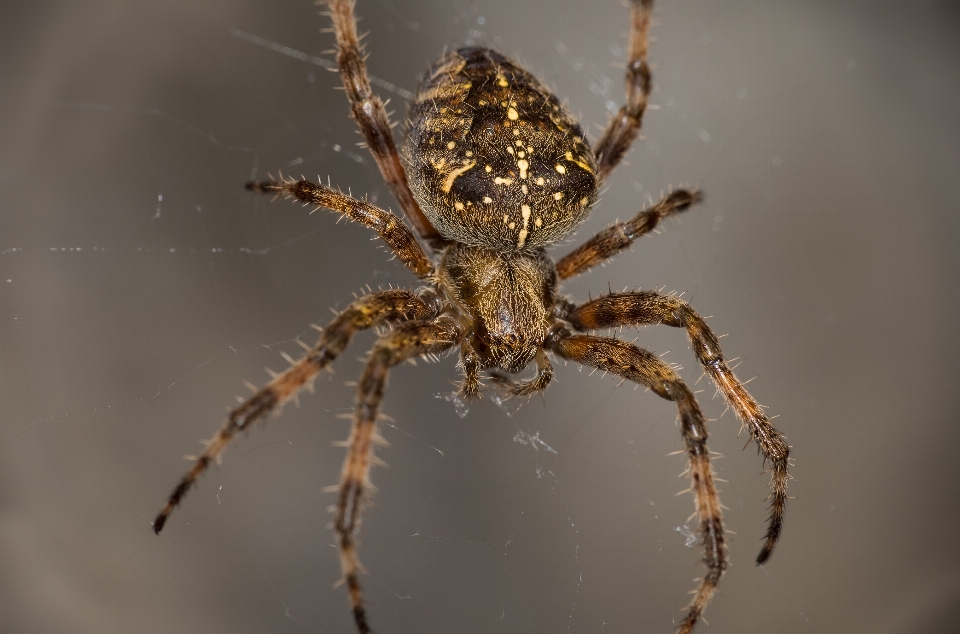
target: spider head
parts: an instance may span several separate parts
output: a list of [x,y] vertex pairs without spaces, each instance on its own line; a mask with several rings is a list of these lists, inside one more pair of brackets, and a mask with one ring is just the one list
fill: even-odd
[[598,185],[596,160],[577,121],[548,89],[518,65],[493,50],[483,48],[463,48],[445,56],[436,64],[420,88],[412,109],[403,152],[412,192],[430,221],[445,238],[461,243],[507,251],[535,251],[569,234],[583,221],[595,199]]

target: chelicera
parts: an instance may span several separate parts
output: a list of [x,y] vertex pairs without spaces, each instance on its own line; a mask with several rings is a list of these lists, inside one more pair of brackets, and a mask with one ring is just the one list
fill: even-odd
[[[728,563],[726,535],[707,444],[707,425],[696,398],[675,370],[653,353],[619,339],[587,333],[622,326],[662,324],[686,329],[696,358],[754,440],[772,472],[771,514],[758,562],[766,561],[780,536],[785,505],[789,446],[726,363],[717,338],[698,313],[677,297],[652,291],[611,293],[581,304],[560,294],[559,282],[584,272],[620,252],[664,220],[702,199],[698,189],[677,189],[627,221],[614,224],[555,262],[544,249],[569,234],[586,218],[602,184],[637,138],[652,84],[646,55],[652,0],[632,0],[625,103],[593,146],[563,104],[529,72],[494,50],[478,47],[461,48],[445,55],[429,70],[413,101],[402,147],[398,151],[383,102],[372,92],[356,30],[352,0],[329,1],[338,47],[339,69],[353,115],[386,182],[416,233],[393,213],[320,184],[283,179],[248,183],[250,191],[275,194],[329,210],[373,229],[423,284],[415,290],[390,290],[362,295],[323,329],[318,342],[300,359],[236,408],[170,496],[153,525],[157,534],[198,477],[219,458],[234,435],[279,408],[338,357],[358,329],[389,327],[374,346],[359,382],[353,424],[339,486],[334,528],[357,631],[370,632],[361,586],[357,546],[363,503],[370,489],[369,470],[377,461],[373,448],[383,442],[376,428],[389,368],[409,358],[458,350],[463,377],[459,390],[464,399],[478,399],[486,375],[496,389],[514,396],[528,396],[546,389],[553,377],[552,356],[597,368],[644,386],[677,405],[706,569],[678,631],[689,633],[699,619]],[[512,378],[532,363],[537,371],[531,379]]]

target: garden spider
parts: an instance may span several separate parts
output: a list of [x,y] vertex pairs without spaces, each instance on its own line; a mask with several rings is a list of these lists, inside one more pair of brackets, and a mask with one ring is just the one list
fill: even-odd
[[[646,387],[676,403],[704,549],[705,573],[678,631],[688,634],[701,616],[728,564],[725,530],[708,450],[705,420],[694,395],[673,368],[648,351],[615,338],[595,336],[585,332],[629,325],[662,324],[686,329],[695,355],[772,467],[771,513],[758,563],[765,562],[779,539],[786,497],[789,445],[725,363],[718,340],[699,314],[679,298],[652,291],[611,293],[579,305],[559,294],[557,282],[580,274],[618,253],[669,217],[703,198],[697,189],[677,189],[628,221],[612,225],[555,263],[544,249],[570,233],[587,217],[601,185],[637,138],[652,84],[646,58],[652,0],[632,0],[625,103],[592,149],[578,123],[551,92],[520,66],[493,50],[473,46],[447,53],[430,69],[413,102],[402,149],[396,147],[384,103],[371,90],[353,13],[353,0],[329,0],[338,49],[338,66],[353,115],[383,176],[420,239],[395,214],[319,184],[285,179],[248,183],[249,190],[282,196],[331,210],[373,229],[424,285],[416,291],[389,290],[361,296],[324,328],[317,344],[306,355],[236,408],[177,486],[152,525],[157,534],[198,477],[219,458],[234,435],[279,408],[339,356],[357,330],[392,326],[374,346],[361,376],[333,525],[356,627],[361,634],[370,632],[359,579],[358,534],[376,445],[385,443],[376,430],[388,369],[404,360],[458,349],[464,377],[458,392],[468,400],[481,396],[481,370],[507,395],[529,396],[544,390],[554,377],[549,354],[609,372]],[[537,366],[534,377],[517,381],[506,374],[519,372],[532,362]]]

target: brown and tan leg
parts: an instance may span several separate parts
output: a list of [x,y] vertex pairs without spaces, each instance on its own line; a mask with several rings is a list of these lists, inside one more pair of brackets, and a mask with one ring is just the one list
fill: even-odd
[[612,338],[575,334],[561,328],[548,343],[550,349],[561,357],[617,375],[649,388],[662,397],[675,402],[678,407],[681,431],[690,466],[690,472],[704,550],[704,560],[707,570],[687,610],[687,614],[678,630],[680,634],[687,634],[692,630],[715,591],[718,582],[727,566],[726,544],[721,508],[707,446],[708,435],[703,415],[693,394],[673,368],[648,351],[628,343]]
[[664,325],[686,328],[695,355],[743,426],[747,428],[772,472],[771,510],[764,545],[756,561],[761,564],[768,559],[781,534],[786,501],[790,449],[784,437],[772,424],[761,407],[732,372],[724,359],[718,339],[699,314],[679,298],[650,291],[609,294],[576,307],[565,317],[577,330],[592,330],[631,325]]
[[391,248],[398,259],[417,275],[423,279],[433,273],[433,263],[409,228],[403,223],[402,219],[390,212],[322,185],[309,182],[286,179],[278,181],[261,181],[247,183],[247,189],[260,193],[269,193],[288,198],[294,198],[307,204],[329,209],[338,213],[350,220],[360,223],[376,231],[382,240]]
[[628,221],[617,223],[600,232],[557,262],[557,274],[560,279],[566,279],[582,273],[603,262],[627,248],[637,239],[655,229],[663,219],[688,209],[692,204],[701,201],[703,197],[699,190],[680,189],[670,193],[648,209],[642,211]]
[[348,453],[342,469],[334,526],[340,551],[343,578],[347,586],[357,629],[362,634],[368,634],[370,630],[365,611],[359,577],[361,570],[356,548],[362,510],[367,492],[373,489],[369,479],[370,465],[380,462],[373,453],[374,444],[384,443],[377,433],[377,419],[389,369],[398,363],[417,356],[447,350],[459,341],[461,333],[454,320],[442,317],[434,321],[411,321],[400,324],[375,345],[359,382],[354,420],[350,436],[347,442]]
[[650,19],[652,0],[631,0],[631,29],[629,37],[628,57],[625,81],[626,95],[626,103],[610,121],[603,135],[596,145],[594,151],[598,164],[598,178],[602,182],[620,162],[638,135],[651,89],[651,75],[647,60]]
[[384,103],[372,90],[366,69],[364,54],[357,34],[353,0],[328,0],[338,47],[338,65],[353,116],[384,178],[404,212],[421,237],[435,248],[443,246],[444,240],[431,224],[412,195],[392,133],[392,129]]
[[491,372],[490,377],[511,396],[531,396],[546,389],[552,381],[555,375],[554,370],[545,352],[541,349],[537,353],[535,360],[537,367],[537,374],[529,379],[517,381],[500,372]]
[[479,399],[481,395],[481,386],[480,378],[481,362],[479,356],[467,338],[460,345],[460,362],[464,375],[463,381],[458,386],[458,393],[460,397],[466,400],[471,401]]
[[220,460],[225,449],[235,435],[279,408],[302,388],[312,382],[319,372],[337,358],[356,331],[387,323],[428,318],[436,314],[436,306],[413,293],[403,290],[391,290],[365,296],[354,302],[334,319],[321,334],[318,343],[303,357],[232,411],[218,433],[207,443],[204,453],[196,458],[193,466],[181,480],[168,499],[164,507],[153,522],[154,531],[159,534],[173,510],[207,468]]

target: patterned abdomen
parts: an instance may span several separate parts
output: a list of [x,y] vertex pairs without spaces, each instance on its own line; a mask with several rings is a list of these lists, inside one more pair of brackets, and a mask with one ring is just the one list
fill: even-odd
[[528,72],[492,49],[463,48],[446,55],[435,64],[421,85],[411,111],[403,152],[412,192],[433,225],[448,239],[476,246],[528,251],[548,245],[571,232],[585,217],[597,194],[596,162],[579,125],[557,98]]

